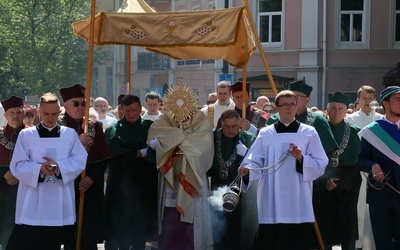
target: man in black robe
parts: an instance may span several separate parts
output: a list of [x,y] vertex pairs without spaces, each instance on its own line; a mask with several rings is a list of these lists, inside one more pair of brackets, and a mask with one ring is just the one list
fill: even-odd
[[60,124],[74,129],[78,134],[80,140],[88,153],[88,157],[86,167],[85,178],[82,180],[80,175],[75,181],[75,186],[77,209],[77,214],[79,211],[79,206],[81,191],[84,190],[84,205],[83,216],[82,239],[81,243],[82,249],[89,250],[97,250],[97,243],[103,243],[105,236],[105,209],[104,186],[104,174],[107,164],[107,160],[111,157],[111,153],[106,142],[101,124],[93,120],[89,120],[87,133],[84,133],[84,118],[86,101],[85,100],[85,88],[78,84],[68,88],[61,88],[60,93],[64,102],[65,114],[59,121]]
[[11,160],[17,138],[20,132],[26,126],[23,124],[24,114],[24,99],[15,96],[13,96],[7,100],[1,102],[5,110],[4,116],[7,121],[7,125],[4,127],[0,127],[0,213],[1,217],[0,222],[0,244],[5,250],[10,235],[15,222],[15,216],[16,200],[18,185],[18,180],[12,174],[9,168],[9,164]]
[[154,163],[147,161],[146,157],[155,156],[155,152],[147,146],[146,142],[149,128],[153,121],[141,118],[140,114],[141,110],[141,103],[139,97],[132,95],[127,95],[121,99],[121,109],[123,116],[118,122],[111,125],[105,132],[106,140],[112,152],[111,164],[107,181],[106,194],[106,212],[108,232],[106,246],[107,249],[144,249],[147,240],[155,240],[157,233],[156,227],[157,221],[157,169]]
[[[249,132],[241,130],[239,126],[240,115],[234,110],[227,110],[221,114],[222,127],[214,132],[214,153],[213,164],[207,175],[211,177],[211,187],[212,191],[217,192],[219,188],[227,187],[231,185],[238,175],[237,169],[242,161],[245,154],[255,140],[255,136]],[[241,243],[242,207],[242,201],[235,207],[233,211],[224,211],[214,205],[211,200],[212,208],[212,220],[214,243],[214,249],[225,249],[229,250],[240,249],[244,247]],[[251,233],[244,233],[244,237],[254,237]],[[234,185],[231,186],[240,186],[239,182]]]
[[361,176],[356,164],[360,147],[360,139],[358,135],[360,128],[344,120],[347,112],[347,106],[350,96],[337,92],[331,96],[327,108],[328,118],[330,127],[339,148],[330,153],[330,161],[323,176],[314,181],[314,194],[313,198],[315,213],[326,249],[331,249],[333,245],[340,244],[343,250],[348,250],[355,249],[355,242],[358,238],[357,202],[361,183]]
[[[265,127],[266,123],[268,119],[268,115],[263,111],[250,105],[251,96],[250,91],[250,84],[248,81],[244,89],[243,82],[239,81],[231,86],[232,93],[232,97],[235,104],[235,108],[234,110],[238,112],[241,118],[239,121],[239,125],[241,129],[250,132],[256,136],[261,128]],[[253,234],[256,230],[257,226],[256,196],[256,191],[257,185],[252,185],[251,190],[247,190],[246,196],[243,197],[242,202],[242,206],[245,224],[242,227],[242,231],[247,232],[253,231],[249,234]],[[243,243],[245,248],[250,247],[252,238],[250,238],[245,242]],[[221,128],[221,118],[218,122],[217,128]],[[243,105],[245,108],[245,117],[243,117]],[[246,95],[247,100],[244,104],[243,99]]]

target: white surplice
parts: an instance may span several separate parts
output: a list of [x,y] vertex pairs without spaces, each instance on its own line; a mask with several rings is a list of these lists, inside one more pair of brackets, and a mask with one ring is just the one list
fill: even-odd
[[[60,137],[40,138],[39,134],[36,127],[31,127],[21,131],[17,140],[13,156],[10,164],[10,168],[14,176],[19,179],[19,183],[16,208],[16,224],[21,224],[37,226],[54,226],[73,225],[76,219],[74,181],[79,174],[84,170],[86,163],[87,153],[79,140],[76,132],[72,129],[62,126],[61,129]],[[41,164],[46,161],[42,158],[46,156],[51,158],[58,164],[62,179],[53,176],[55,183],[47,182],[49,176],[45,176],[44,182],[38,182]]]
[[249,184],[243,186],[245,192],[248,189],[252,181],[259,180],[257,192],[258,220],[260,224],[296,223],[314,222],[314,215],[312,201],[312,191],[313,181],[323,174],[328,160],[317,133],[313,127],[301,123],[297,133],[277,133],[273,124],[260,130],[259,134],[240,166],[247,166],[251,169],[263,168],[271,165],[280,159],[290,148],[290,143],[293,143],[302,149],[303,159],[303,174],[296,172],[296,159],[289,154],[283,163],[269,170],[258,171],[250,170],[249,180]]

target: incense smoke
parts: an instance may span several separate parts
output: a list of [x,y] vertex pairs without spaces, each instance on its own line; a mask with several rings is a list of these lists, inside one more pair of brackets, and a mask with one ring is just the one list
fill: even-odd
[[226,186],[222,186],[224,187],[218,187],[218,189],[212,191],[212,195],[209,197],[208,198],[209,202],[213,209],[217,210],[218,211],[223,211],[223,195],[229,191],[229,188]]

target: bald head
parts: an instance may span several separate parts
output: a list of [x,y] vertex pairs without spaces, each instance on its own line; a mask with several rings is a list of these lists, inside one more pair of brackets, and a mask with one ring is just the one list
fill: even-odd
[[268,97],[264,96],[259,96],[256,101],[255,107],[261,110],[263,110],[263,107],[266,105],[264,104],[270,103],[270,101]]

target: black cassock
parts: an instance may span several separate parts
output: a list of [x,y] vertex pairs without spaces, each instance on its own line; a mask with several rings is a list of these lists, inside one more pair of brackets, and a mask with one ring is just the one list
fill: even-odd
[[[102,243],[105,238],[105,208],[104,185],[104,173],[106,169],[108,161],[111,156],[111,152],[105,140],[102,124],[94,121],[89,121],[88,132],[91,136],[93,141],[88,152],[88,157],[85,174],[93,180],[93,185],[84,192],[84,199],[83,222],[81,237],[81,248],[88,250],[97,250],[97,243]],[[60,122],[63,125],[74,129],[79,135],[84,133],[84,119],[75,119],[71,117],[66,113]],[[81,180],[81,176],[79,176],[75,181],[75,194],[77,217],[78,222],[80,196],[79,183]],[[67,248],[75,249],[76,238],[71,244],[66,243]]]

